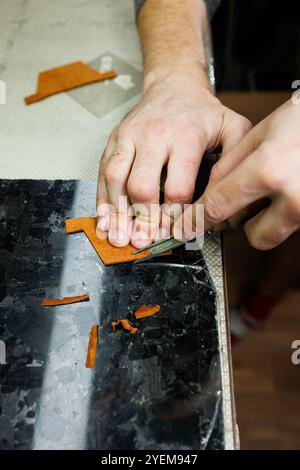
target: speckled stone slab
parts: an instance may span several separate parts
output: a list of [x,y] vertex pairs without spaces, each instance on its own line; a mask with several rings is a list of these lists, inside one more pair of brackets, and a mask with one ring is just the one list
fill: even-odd
[[[83,234],[66,236],[64,224],[65,218],[94,213],[95,183],[69,181],[0,181],[0,339],[6,347],[6,363],[0,365],[0,449],[221,449],[225,447],[226,437],[223,415],[223,385],[220,362],[216,291],[201,251],[175,250],[172,255],[140,265],[126,264],[105,267]],[[70,296],[87,291],[90,295],[90,302],[47,309],[40,306],[42,297]],[[90,328],[99,322],[99,347],[95,367],[92,371],[84,368]],[[157,315],[137,321],[132,313],[142,304],[159,304],[162,308]],[[133,336],[122,330],[112,331],[111,321],[127,317],[139,330]]]

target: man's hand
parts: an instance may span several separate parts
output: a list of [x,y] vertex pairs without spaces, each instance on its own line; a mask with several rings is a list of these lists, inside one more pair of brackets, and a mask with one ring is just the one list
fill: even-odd
[[[238,225],[237,221],[245,218],[245,214],[250,207],[253,216],[253,205],[257,206],[258,202],[268,198],[269,204],[246,222],[244,228],[251,245],[258,249],[267,250],[277,246],[285,240],[300,227],[300,106],[288,101],[254,128],[232,149],[224,153],[219,162],[214,166],[209,184],[203,196],[192,206],[185,213],[186,227],[195,227],[195,223],[198,204],[204,204],[205,229],[211,226],[215,226],[227,220],[233,225]],[[174,225],[174,236],[188,240],[194,236],[188,228],[182,235],[181,228],[183,220],[181,216]]]
[[[156,238],[168,236],[170,215],[172,219],[178,215],[169,210],[170,204],[175,203],[183,204],[191,202],[196,178],[203,153],[220,145],[227,150],[239,141],[250,125],[247,120],[226,108],[214,97],[210,89],[205,68],[204,40],[207,23],[206,7],[202,0],[147,0],[139,15],[139,26],[144,58],[144,85],[142,100],[112,132],[100,164],[97,197],[97,233],[101,237],[103,232],[108,232],[110,242],[117,246],[127,245],[130,240],[134,246],[141,248]],[[165,196],[164,214],[160,214],[158,209],[161,173],[164,166],[167,170],[167,177],[164,188]],[[132,214],[128,214],[126,201],[130,205],[143,204],[135,211],[136,219],[131,225]],[[150,206],[157,205],[157,210],[150,212]]]
[[[168,236],[168,206],[175,203],[185,204],[191,202],[201,159],[205,151],[222,145],[225,152],[237,143],[249,128],[250,124],[246,119],[223,106],[210,92],[204,70],[196,70],[170,73],[150,86],[145,93],[142,100],[112,132],[100,164],[98,192],[98,229],[102,232],[109,231],[109,239],[112,244],[118,246],[126,246],[131,239],[133,245],[139,248],[149,243],[158,236],[160,213],[150,214],[150,204],[159,204],[160,180],[163,166],[167,166],[167,177],[164,188],[165,213],[162,215],[160,237]],[[120,196],[125,196],[130,204],[143,204],[145,208],[141,210],[132,229],[126,205],[120,204]],[[112,210],[110,216],[106,208],[106,203],[111,204],[117,213]]]

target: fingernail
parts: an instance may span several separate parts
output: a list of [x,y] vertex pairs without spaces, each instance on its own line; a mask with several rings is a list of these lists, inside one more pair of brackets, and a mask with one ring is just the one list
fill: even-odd
[[142,231],[136,231],[134,232],[133,233],[131,239],[133,245],[137,248],[142,248],[148,244],[151,243],[151,239],[150,241],[149,236],[146,232]]
[[170,232],[167,228],[163,228],[162,226],[161,231],[161,233],[160,234],[162,239],[164,239],[170,237]]
[[98,221],[97,228],[98,231],[103,232],[107,232],[109,229],[109,220],[107,216],[101,216]]
[[173,229],[173,235],[176,240],[180,240],[184,241],[185,239],[184,234],[181,228],[175,226]]
[[186,241],[192,240],[194,238],[203,234],[204,232],[204,208],[203,204],[196,203],[188,207],[183,214],[175,223],[173,230],[173,234],[175,239]]
[[173,231],[173,235],[176,240],[187,241],[189,241],[193,239],[200,234],[197,233],[193,231],[183,231],[181,227],[174,226]]
[[109,233],[109,239],[111,243],[115,245],[122,246],[127,245],[128,241],[128,238],[125,233],[122,229],[118,229],[116,230],[111,230],[113,231]]
[[155,237],[154,239],[155,241],[159,241],[170,237],[170,232],[167,228],[161,227],[157,232]]

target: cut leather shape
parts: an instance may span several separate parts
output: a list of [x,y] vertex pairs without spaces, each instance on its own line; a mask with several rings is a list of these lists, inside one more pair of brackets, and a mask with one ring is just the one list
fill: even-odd
[[65,297],[60,299],[53,299],[45,298],[42,300],[40,305],[46,307],[65,305],[87,301],[89,300],[89,296],[88,294],[84,294],[82,295],[69,297]]
[[80,61],[78,61],[66,65],[45,71],[40,73],[38,77],[37,92],[33,95],[26,97],[25,100],[26,106],[44,99],[50,96],[61,92],[66,91],[85,85],[99,81],[115,78],[117,75],[114,69],[105,73],[100,73],[88,65]]
[[116,327],[121,324],[124,329],[130,332],[130,334],[134,334],[137,332],[137,328],[133,327],[129,322],[128,320],[124,319],[120,320],[118,320],[114,322],[112,322],[112,328],[115,332]]
[[143,305],[137,309],[134,314],[136,319],[140,319],[151,316],[155,314],[160,311],[160,307],[159,305],[149,306]]
[[86,363],[86,368],[94,368],[96,357],[98,345],[98,330],[99,324],[94,324],[90,332],[89,339],[87,354]]
[[143,257],[150,255],[149,250],[133,255],[132,252],[136,249],[130,244],[124,247],[115,247],[110,244],[107,238],[105,239],[99,239],[96,234],[96,218],[92,217],[82,217],[84,218],[70,219],[66,219],[66,232],[69,234],[81,232],[84,232],[105,265],[109,265],[134,261]]

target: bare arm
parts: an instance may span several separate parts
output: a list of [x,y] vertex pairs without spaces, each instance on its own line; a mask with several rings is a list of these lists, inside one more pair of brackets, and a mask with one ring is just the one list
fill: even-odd
[[186,71],[191,73],[200,74],[204,85],[208,87],[205,65],[204,40],[207,27],[207,18],[206,7],[203,1],[195,0],[189,0],[185,1],[179,0],[148,0],[140,12],[138,23],[144,60],[144,90],[154,82],[162,79],[167,75],[177,70]]
[[[223,106],[211,91],[205,70],[204,47],[204,39],[207,26],[207,16],[205,3],[201,0],[147,0],[140,12],[138,22],[144,58],[144,83],[141,101],[112,132],[100,163],[97,198],[97,213],[98,219],[97,232],[100,237],[106,232],[111,243],[117,246],[124,246],[130,241],[138,248],[146,245],[154,239],[168,236],[170,229],[170,215],[176,218],[175,204],[181,206],[192,201],[197,175],[203,154],[207,150],[222,145],[225,151],[238,142],[251,125],[246,119]],[[164,188],[164,208],[150,211],[154,207],[158,206],[161,174],[163,166],[167,168],[167,177]],[[128,213],[124,199],[130,204],[140,204],[134,224]]]

